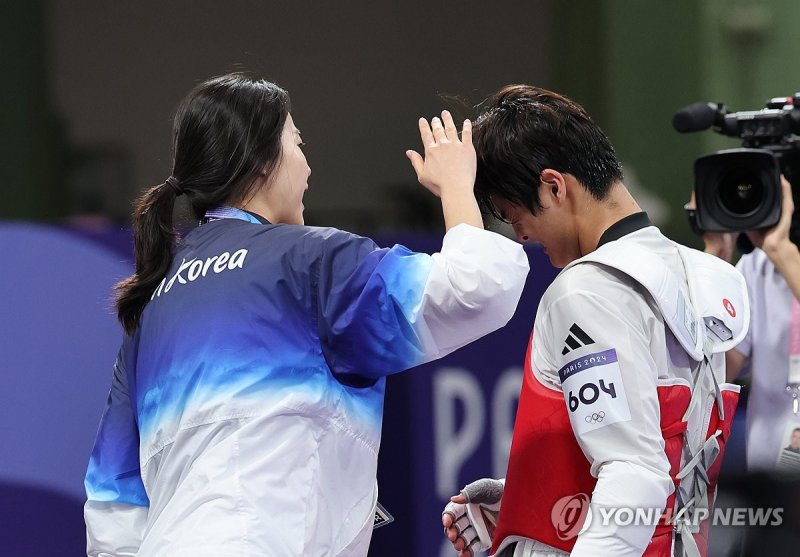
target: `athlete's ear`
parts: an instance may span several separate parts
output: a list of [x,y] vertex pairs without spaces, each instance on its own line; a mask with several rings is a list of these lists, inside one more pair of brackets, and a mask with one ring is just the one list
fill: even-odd
[[541,192],[546,194],[551,200],[561,202],[566,198],[566,180],[563,174],[555,170],[546,167],[540,174],[540,184],[545,187],[545,190]]

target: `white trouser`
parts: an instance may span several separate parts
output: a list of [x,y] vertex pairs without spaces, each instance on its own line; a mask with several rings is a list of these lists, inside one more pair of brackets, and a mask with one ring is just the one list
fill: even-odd
[[535,540],[525,540],[517,543],[504,549],[497,557],[568,557],[569,553]]

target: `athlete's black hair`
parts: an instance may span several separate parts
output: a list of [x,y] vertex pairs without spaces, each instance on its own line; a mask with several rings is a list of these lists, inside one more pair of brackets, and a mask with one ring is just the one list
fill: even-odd
[[539,189],[541,172],[548,168],[573,175],[596,199],[603,199],[613,183],[622,179],[622,170],[607,136],[579,104],[564,96],[541,88],[525,85],[507,85],[492,95],[483,104],[483,112],[477,119],[473,129],[473,136],[478,158],[475,192],[482,209],[498,218],[503,218],[491,202],[493,196],[527,208],[535,215],[541,207]]

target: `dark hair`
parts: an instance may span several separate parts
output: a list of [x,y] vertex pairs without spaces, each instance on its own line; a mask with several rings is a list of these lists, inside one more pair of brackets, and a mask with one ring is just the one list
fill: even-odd
[[135,274],[116,284],[118,317],[127,333],[131,334],[138,324],[143,309],[170,266],[178,236],[173,227],[173,211],[176,196],[185,192],[195,218],[201,220],[207,210],[225,203],[234,204],[247,200],[262,173],[269,177],[279,163],[281,154],[281,133],[291,106],[288,92],[273,83],[239,74],[230,74],[211,79],[195,87],[182,102],[175,117],[173,129],[173,184],[166,182],[148,189],[136,202],[133,218],[135,261]]
[[484,111],[477,119],[472,131],[478,159],[475,194],[483,210],[498,218],[502,218],[491,202],[491,197],[496,196],[529,209],[535,215],[541,208],[539,189],[541,172],[548,168],[573,175],[596,199],[603,199],[613,183],[622,179],[622,172],[609,139],[579,104],[554,92],[528,85],[508,85],[489,97],[484,104]]

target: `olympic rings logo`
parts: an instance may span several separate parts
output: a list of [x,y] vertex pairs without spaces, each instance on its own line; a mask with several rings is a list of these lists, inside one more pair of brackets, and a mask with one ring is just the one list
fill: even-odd
[[605,411],[601,411],[597,413],[593,413],[585,417],[585,421],[590,424],[594,424],[597,423],[602,422],[605,416]]

